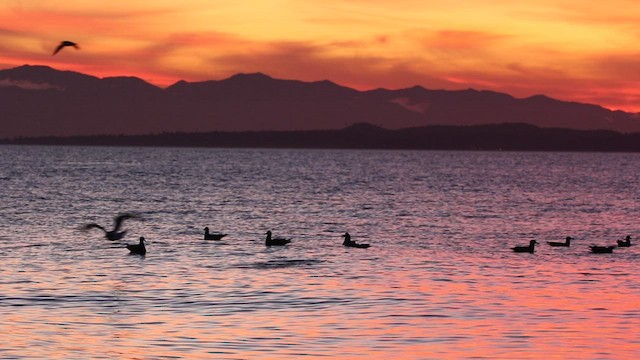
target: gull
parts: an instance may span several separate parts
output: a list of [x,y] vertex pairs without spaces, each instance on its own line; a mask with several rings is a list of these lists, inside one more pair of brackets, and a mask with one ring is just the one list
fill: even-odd
[[614,248],[617,246],[603,246],[591,245],[590,248],[593,253],[612,253]]
[[531,240],[529,246],[516,246],[511,249],[515,252],[523,253],[526,252],[530,253],[534,253],[535,244],[537,244],[539,243],[535,240]]
[[268,246],[280,246],[285,245],[291,242],[291,239],[279,238],[272,238],[272,233],[270,230],[266,232],[267,238],[266,236],[265,245]]
[[351,238],[350,234],[347,232],[343,235],[340,236],[345,238],[343,245],[347,247],[366,248],[370,247],[370,244],[359,244],[355,241],[352,241]]
[[125,214],[121,214],[114,218],[114,225],[113,230],[109,231],[102,226],[95,223],[86,224],[82,228],[82,230],[88,230],[93,228],[97,228],[102,230],[105,234],[105,238],[109,240],[120,240],[126,235],[126,231],[120,231],[123,221],[127,219],[140,218],[137,214],[126,213]]
[[80,48],[75,42],[64,40],[66,41],[62,41],[56,48],[52,54],[52,56],[57,54],[62,48],[66,47],[71,46],[77,49],[81,49]]
[[629,247],[632,245],[631,242],[631,236],[627,235],[625,239],[626,240],[617,240],[618,247]]
[[567,236],[565,240],[565,242],[553,242],[547,241],[547,242],[550,246],[559,247],[569,247],[570,245],[570,241],[574,238]]
[[130,244],[126,245],[126,247],[130,252],[132,254],[145,255],[146,253],[145,241],[144,237],[140,237],[139,240],[139,244]]
[[209,228],[205,226],[204,231],[204,240],[220,240],[224,237],[228,235],[227,234],[215,233],[213,234],[209,232]]

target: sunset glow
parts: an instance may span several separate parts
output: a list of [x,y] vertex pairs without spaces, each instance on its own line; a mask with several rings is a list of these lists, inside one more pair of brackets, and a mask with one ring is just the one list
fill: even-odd
[[[543,94],[559,99],[599,104],[612,109],[640,112],[640,6],[634,0],[592,1],[553,1],[542,4],[538,1],[468,0],[328,1],[257,0],[252,2],[187,0],[179,2],[164,0],[132,0],[125,2],[72,0],[64,2],[41,0],[37,1],[4,1],[0,7],[0,69],[29,64],[47,65],[58,69],[78,71],[102,77],[119,75],[136,76],[160,86],[167,86],[179,80],[196,81],[225,78],[237,73],[263,72],[277,78],[311,81],[329,79],[340,84],[360,89],[408,87],[418,85],[433,89],[484,89],[504,92],[520,97]],[[54,57],[51,53],[60,40],[73,40],[81,46],[80,51],[68,47]]]

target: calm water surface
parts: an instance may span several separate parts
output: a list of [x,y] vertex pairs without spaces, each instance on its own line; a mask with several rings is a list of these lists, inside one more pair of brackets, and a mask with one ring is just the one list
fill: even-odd
[[[588,244],[611,244],[628,234],[637,239],[640,208],[640,154],[262,150],[46,147],[0,147],[0,358],[119,359],[123,358],[248,359],[319,358],[370,359],[514,358],[629,359],[640,354],[639,324],[640,276],[637,271],[640,247],[618,248],[611,254],[589,254]],[[115,213],[138,211],[145,219],[124,222],[129,234],[123,241],[108,242],[98,230],[82,232],[78,227],[91,221],[110,226]],[[289,247],[265,248],[264,233],[294,238]],[[139,235],[148,239],[146,257],[130,255],[123,245],[136,242]],[[349,230],[354,240],[373,244],[369,249],[343,248],[340,235]],[[230,234],[221,242],[201,240],[203,226]],[[534,254],[514,254],[509,247],[525,244],[533,238],[540,242]],[[570,248],[550,248],[545,241],[561,241],[569,235],[575,238]]]

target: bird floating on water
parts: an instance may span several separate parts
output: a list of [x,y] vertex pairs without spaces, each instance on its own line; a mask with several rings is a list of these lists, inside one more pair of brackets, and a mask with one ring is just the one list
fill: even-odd
[[591,245],[590,248],[593,253],[612,253],[614,248],[617,246],[613,245],[615,246],[601,246]]
[[266,232],[266,236],[265,245],[268,246],[278,246],[285,245],[291,242],[291,239],[279,238],[272,238],[272,233],[270,230]]
[[66,41],[62,41],[56,48],[52,54],[52,56],[57,54],[59,51],[65,47],[69,47],[70,46],[75,48],[76,49],[80,49],[80,47],[74,42],[64,40]]
[[627,235],[625,239],[626,240],[617,240],[618,247],[629,247],[632,245],[631,242],[631,236]]
[[93,223],[87,224],[82,227],[83,230],[88,230],[93,228],[97,228],[102,230],[105,234],[105,238],[113,241],[122,239],[126,235],[126,231],[120,231],[122,224],[124,220],[128,219],[141,218],[137,214],[126,213],[125,214],[121,214],[114,218],[114,228],[110,231],[106,230],[103,226]]
[[344,233],[346,234],[340,235],[345,238],[343,242],[343,245],[347,247],[363,248],[367,248],[370,247],[370,244],[359,244],[355,241],[352,241],[351,238],[350,234],[348,232]]
[[208,227],[205,227],[204,230],[204,240],[220,240],[224,237],[228,234],[216,233],[211,234]]
[[515,252],[525,252],[534,253],[535,244],[537,244],[539,243],[535,240],[531,240],[529,246],[516,246],[511,249]]
[[553,242],[547,241],[547,242],[550,246],[557,247],[569,247],[570,245],[570,241],[574,238],[567,236],[565,240],[565,242]]
[[130,252],[132,254],[145,255],[146,253],[145,241],[144,237],[140,237],[139,240],[139,244],[130,244],[126,245],[126,247]]

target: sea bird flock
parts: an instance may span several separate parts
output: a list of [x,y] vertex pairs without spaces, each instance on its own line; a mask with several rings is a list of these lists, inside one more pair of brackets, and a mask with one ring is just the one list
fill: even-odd
[[[96,223],[89,223],[81,226],[79,230],[87,231],[93,229],[99,229],[104,233],[104,237],[108,240],[113,241],[121,240],[126,236],[127,230],[123,230],[123,224],[125,220],[132,219],[144,220],[141,215],[134,213],[123,213],[114,217],[114,222],[112,230],[108,230],[103,226]],[[292,242],[292,238],[285,238],[273,237],[270,229],[265,234],[265,246],[283,246]],[[131,254],[146,255],[147,250],[145,244],[146,242],[144,237],[139,237],[139,244],[127,244],[126,247]],[[210,240],[217,241],[221,240],[229,234],[222,233],[211,233],[209,227],[204,227],[204,233],[203,240]],[[351,235],[347,232],[341,236],[345,238],[343,244],[345,247],[366,248],[370,247],[370,244],[359,244],[351,240]]]
[[[592,253],[612,253],[616,247],[631,247],[631,236],[627,235],[625,240],[617,240],[617,245],[590,245],[589,247]],[[512,250],[515,252],[526,253],[534,253],[536,244],[540,244],[535,240],[531,240],[528,246],[523,245],[512,247]],[[547,245],[554,247],[570,247],[571,241],[575,239],[568,236],[565,238],[565,242],[555,242],[547,241]]]
[[[96,228],[102,230],[106,239],[111,241],[122,240],[126,235],[127,231],[123,229],[123,224],[125,220],[132,219],[144,220],[141,215],[134,213],[123,213],[114,217],[113,230],[108,230],[104,227],[95,223],[88,223],[79,228],[85,231]],[[631,236],[627,235],[624,240],[617,240],[617,245],[589,245],[591,252],[599,254],[606,253],[612,253],[616,247],[631,247]],[[273,237],[272,231],[268,230],[265,234],[265,246],[285,246],[292,242],[292,238]],[[144,255],[146,254],[145,238],[141,236],[138,244],[127,244],[126,247],[131,254]],[[341,235],[344,239],[342,245],[346,247],[357,248],[370,248],[370,244],[361,243],[351,240],[351,236],[348,231]],[[529,245],[521,245],[510,248],[515,252],[520,253],[534,253],[536,244],[540,243],[535,240],[530,240]],[[209,227],[204,228],[203,240],[210,240],[217,241],[221,240],[229,234],[219,232],[211,233]],[[552,247],[570,247],[573,237],[567,236],[564,242],[559,242],[547,241],[547,244]]]

